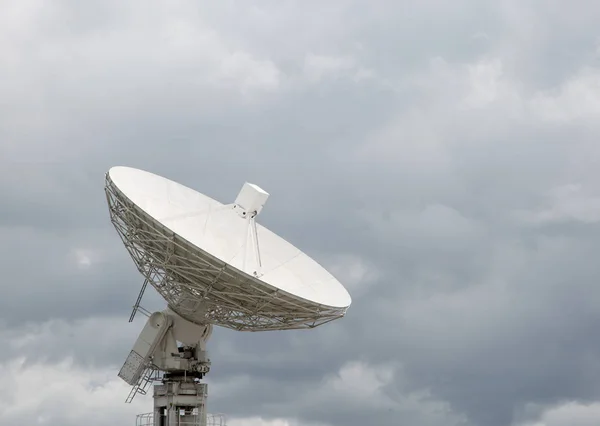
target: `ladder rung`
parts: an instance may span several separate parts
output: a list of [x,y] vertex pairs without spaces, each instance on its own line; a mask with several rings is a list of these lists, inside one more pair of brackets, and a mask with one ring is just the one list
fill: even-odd
[[139,393],[146,396],[148,387],[149,387],[154,379],[155,370],[152,366],[148,366],[145,370],[137,384],[133,386],[126,400],[126,403],[130,403],[134,399],[135,395]]

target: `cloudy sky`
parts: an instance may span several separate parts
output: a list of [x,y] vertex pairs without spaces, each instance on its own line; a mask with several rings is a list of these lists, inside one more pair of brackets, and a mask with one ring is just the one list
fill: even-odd
[[[600,422],[600,263],[595,263],[600,244],[600,3],[592,0],[319,1],[89,0],[0,0],[0,16],[0,284],[0,425],[134,425],[135,414],[151,411],[151,397],[138,397],[131,406],[123,403],[130,389],[115,376],[144,322],[126,323],[141,280],[109,221],[103,189],[104,173],[113,165],[129,165],[164,175],[227,203],[246,180],[257,183],[272,194],[261,216],[262,223],[290,240],[331,269],[350,290],[354,302],[345,318],[312,331],[249,334],[216,329],[209,346],[213,364],[209,379],[209,411],[226,413],[230,426],[593,426]],[[160,299],[149,293],[144,306],[162,310]]]

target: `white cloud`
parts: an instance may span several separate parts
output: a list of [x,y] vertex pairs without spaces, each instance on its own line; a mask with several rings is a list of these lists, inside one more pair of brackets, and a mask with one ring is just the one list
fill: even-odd
[[[429,426],[469,425],[464,416],[457,412],[446,402],[435,397],[429,390],[415,388],[404,375],[401,365],[397,362],[392,363],[376,364],[363,361],[351,361],[343,364],[335,373],[325,375],[320,382],[308,382],[301,380],[280,387],[276,394],[270,393],[272,399],[254,400],[258,407],[252,407],[257,411],[265,411],[276,413],[275,417],[257,416],[241,420],[230,417],[232,424],[270,426],[321,426],[338,424],[341,419],[353,418],[363,424],[382,415],[389,425],[396,419],[403,419],[414,424]],[[265,393],[264,389],[276,385],[272,380],[261,377],[252,378],[248,375],[229,376],[226,381],[210,382],[211,393],[214,399],[218,395],[230,395],[238,399],[253,389],[261,393]],[[301,418],[313,419],[316,412],[321,413],[323,423],[299,420]],[[358,349],[361,341],[356,341]]]
[[[0,361],[0,370],[5,384],[0,391],[0,418],[4,424],[51,425],[61,424],[66,426],[83,424],[103,426],[107,424],[134,424],[136,415],[152,411],[152,394],[146,396],[138,395],[130,405],[124,402],[130,390],[129,386],[116,376],[120,363],[98,363],[96,358],[106,359],[107,342],[123,354],[123,360],[141,325],[140,319],[126,328],[125,318],[90,318],[73,322],[54,320],[39,324],[32,323],[17,329],[0,328],[0,344],[4,349],[5,361]],[[323,424],[300,422],[294,419],[257,417],[231,417],[224,413],[229,426],[328,426]],[[240,386],[253,386],[252,380],[233,381],[234,388],[228,388],[230,379],[210,385],[211,394],[231,392]],[[77,346],[78,350],[72,351],[72,346]]]
[[[3,359],[9,359],[23,355],[27,357],[28,363],[55,362],[66,357],[76,359],[80,364],[101,365],[110,364],[115,370],[119,368],[140,330],[145,318],[140,314],[132,324],[127,324],[127,316],[121,317],[88,317],[84,319],[69,321],[62,319],[54,319],[43,322],[29,322],[18,327],[9,328],[0,324],[0,345],[4,348]],[[112,342],[108,346],[105,342]]]
[[363,145],[358,147],[353,154],[353,160],[368,160],[380,163],[393,163],[401,170],[407,170],[421,169],[424,173],[428,171],[438,173],[446,169],[449,163],[448,150],[444,145],[442,136],[438,133],[438,129],[432,122],[432,118],[429,112],[416,108],[412,109],[392,118],[387,124],[373,132],[367,139]]
[[366,363],[354,361],[343,365],[337,374],[331,375],[324,380],[320,391],[324,394],[335,393],[337,397],[342,397],[349,400],[357,399],[376,404],[381,403],[385,404],[388,397],[382,392],[382,388],[391,382],[394,376],[395,369],[391,366],[372,366]]
[[[86,131],[83,123],[91,117],[95,120],[119,121],[136,115],[141,110],[160,105],[165,108],[174,105],[185,107],[197,114],[208,114],[225,106],[259,102],[280,89],[283,76],[277,65],[269,57],[262,57],[241,44],[228,39],[212,28],[193,1],[170,2],[156,1],[152,6],[139,2],[115,9],[109,4],[95,15],[84,8],[62,4],[51,7],[31,2],[10,2],[0,15],[0,92],[4,101],[9,103],[0,110],[0,127],[3,131],[0,155],[13,161],[46,162],[77,158],[87,145],[85,139],[78,144],[69,143],[65,135]],[[52,137],[52,150],[33,142],[34,135],[44,134],[44,144]]]
[[368,413],[393,413],[392,418],[401,418],[409,420],[414,424],[431,426],[466,425],[465,417],[453,411],[449,404],[433,397],[429,391],[425,389],[416,390],[409,387],[400,365],[396,364],[384,364],[374,365],[360,361],[352,361],[343,365],[336,374],[327,375],[317,389],[310,391],[296,402],[302,406],[308,407],[326,404],[334,405],[351,416],[353,412],[360,412],[363,416]]
[[[539,410],[541,412],[535,420],[515,423],[513,426],[597,426],[600,418],[600,403],[582,403],[574,401]],[[535,409],[535,406],[531,406],[526,409],[531,410]]]
[[328,426],[324,423],[302,422],[294,419],[284,419],[280,418],[272,419],[265,419],[261,417],[251,417],[247,418],[232,418],[227,420],[227,426]]
[[490,60],[481,60],[472,64],[467,65],[467,69],[468,91],[462,102],[465,107],[476,108],[484,107],[495,101],[500,97],[504,97],[510,94],[511,88],[503,79],[502,61],[498,58],[494,58]]
[[572,76],[558,88],[551,91],[536,94],[531,101],[531,106],[535,111],[537,116],[546,121],[562,124],[572,122],[584,123],[590,125],[597,125],[600,114],[600,70],[596,68],[585,67]]
[[[134,424],[137,414],[152,412],[152,394],[146,396],[138,395],[130,405],[124,401],[131,388],[117,377],[114,368],[80,368],[70,358],[55,364],[27,363],[22,357],[0,364],[0,373],[3,377],[4,385],[0,391],[0,418],[5,425],[57,425],[72,426],[84,424],[91,426]],[[328,426],[321,423],[308,423],[284,418],[268,419],[257,417],[243,418],[229,417],[225,414],[228,426]]]
[[368,261],[358,256],[350,254],[333,256],[328,263],[327,268],[333,275],[337,277],[340,281],[351,293],[355,297],[364,294],[372,285],[376,283],[379,278],[379,274],[375,266]]
[[151,398],[137,398],[132,404],[125,404],[124,399],[129,391],[129,387],[114,375],[114,371],[106,369],[79,368],[69,359],[54,365],[42,364],[27,364],[22,357],[0,364],[0,370],[5,384],[0,401],[0,417],[4,424],[51,425],[61,424],[66,426],[83,424],[103,426],[107,424],[133,424],[136,414],[151,411]]
[[73,260],[78,268],[83,269],[87,269],[100,260],[99,253],[96,253],[92,250],[87,249],[83,248],[74,248],[71,252],[69,257]]
[[303,69],[304,77],[311,83],[318,83],[326,79],[336,79],[344,77],[352,80],[356,82],[376,77],[375,72],[360,65],[357,59],[353,56],[343,56],[321,55],[310,53],[305,56]]

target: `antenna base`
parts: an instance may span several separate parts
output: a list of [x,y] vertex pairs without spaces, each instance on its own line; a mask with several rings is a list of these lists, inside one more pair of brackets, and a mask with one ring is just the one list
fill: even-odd
[[163,372],[163,383],[188,382],[203,378],[210,370],[211,363],[206,350],[206,343],[212,332],[212,324],[201,326],[190,322],[168,309],[151,314],[119,373],[119,377],[134,387],[125,402],[131,402],[137,393],[145,394],[150,385],[159,379],[158,374]]
[[175,373],[169,373],[171,377],[167,378],[163,377],[163,383],[155,385],[153,394],[154,404],[153,418],[155,426],[178,426],[182,425],[191,426],[207,426],[207,420],[206,404],[207,394],[207,384],[198,382],[196,378],[183,375],[171,376]]

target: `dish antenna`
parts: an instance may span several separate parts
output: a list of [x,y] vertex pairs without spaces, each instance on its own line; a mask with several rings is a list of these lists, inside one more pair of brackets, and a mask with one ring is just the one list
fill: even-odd
[[[144,415],[148,425],[162,426],[189,425],[205,426],[207,422],[206,405],[207,385],[200,380],[209,372],[211,363],[205,350],[214,324],[240,331],[263,331],[313,328],[344,316],[352,298],[343,286],[319,264],[294,246],[255,222],[270,195],[255,184],[245,183],[234,202],[225,205],[182,185],[148,172],[126,167],[112,167],[105,176],[105,188],[111,220],[144,280],[129,321],[140,311],[149,317],[118,375],[133,388],[125,401],[130,403],[138,393],[145,394],[154,381],[154,413],[150,416]],[[167,301],[167,310],[151,313],[141,307],[140,303],[148,283]]]

